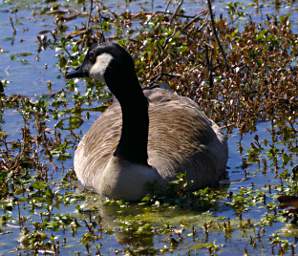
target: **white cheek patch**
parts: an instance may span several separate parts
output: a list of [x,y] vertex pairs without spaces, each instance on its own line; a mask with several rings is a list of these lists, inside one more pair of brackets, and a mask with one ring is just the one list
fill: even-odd
[[90,76],[91,77],[95,79],[100,81],[104,81],[104,74],[106,70],[113,58],[112,54],[104,53],[98,56],[97,56],[95,64],[92,66],[89,72]]

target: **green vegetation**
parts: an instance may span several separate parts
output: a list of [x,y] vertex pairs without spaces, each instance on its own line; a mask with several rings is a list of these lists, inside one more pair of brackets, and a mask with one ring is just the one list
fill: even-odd
[[[163,255],[262,255],[296,255],[296,246],[298,209],[297,156],[297,67],[298,45],[297,23],[291,17],[297,17],[297,4],[291,1],[285,3],[249,1],[247,5],[236,2],[228,4],[225,14],[221,19],[217,14],[214,25],[210,20],[207,6],[197,15],[192,16],[183,5],[171,4],[168,11],[146,9],[142,11],[120,11],[94,0],[91,13],[89,1],[4,1],[0,6],[4,18],[0,22],[5,36],[0,36],[0,68],[5,71],[0,74],[0,255]],[[67,69],[79,66],[89,45],[105,39],[116,41],[125,46],[134,56],[140,81],[145,86],[156,86],[165,83],[180,94],[188,96],[195,100],[206,114],[225,128],[229,139],[230,156],[228,174],[232,183],[217,189],[206,188],[193,192],[188,191],[183,173],[177,176],[168,196],[146,195],[141,202],[133,204],[121,201],[103,200],[93,193],[83,190],[78,183],[72,168],[73,152],[82,135],[99,114],[110,105],[111,96],[103,84],[95,84],[91,81],[64,81],[63,76]],[[271,8],[271,13],[261,20],[251,18],[251,13],[257,15],[264,7]],[[19,11],[34,2],[33,15],[27,10]],[[283,14],[286,5],[295,12]],[[123,1],[124,10],[131,5]],[[26,78],[22,70],[30,70]]]

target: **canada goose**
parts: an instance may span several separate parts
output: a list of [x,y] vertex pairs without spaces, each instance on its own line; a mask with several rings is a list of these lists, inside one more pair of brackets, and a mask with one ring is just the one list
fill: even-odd
[[225,138],[217,125],[203,114],[196,103],[189,98],[180,96],[175,93],[159,88],[148,90],[142,90],[135,72],[133,59],[128,52],[116,43],[103,43],[92,47],[88,52],[81,66],[66,75],[66,78],[90,77],[96,80],[104,81],[117,99],[95,122],[79,143],[74,156],[74,167],[77,177],[84,186],[94,188],[98,194],[112,198],[134,201],[139,199],[146,194],[146,184],[152,182],[163,185],[176,177],[177,173],[185,170],[187,178],[191,184],[191,190],[206,186],[215,186],[224,175],[227,161],[227,146]]

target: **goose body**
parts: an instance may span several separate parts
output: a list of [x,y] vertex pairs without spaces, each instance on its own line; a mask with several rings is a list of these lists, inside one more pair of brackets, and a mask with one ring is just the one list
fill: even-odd
[[197,104],[189,98],[180,96],[170,91],[158,88],[146,90],[142,90],[136,77],[132,60],[130,56],[123,48],[116,44],[104,44],[96,47],[89,51],[82,66],[72,73],[68,74],[67,78],[89,76],[99,80],[104,80],[117,99],[95,122],[79,143],[74,158],[74,167],[77,177],[84,186],[92,188],[101,195],[116,199],[137,200],[146,194],[147,183],[158,183],[162,186],[174,179],[179,172],[185,171],[191,186],[191,190],[207,186],[216,186],[225,173],[227,158],[227,146],[225,138],[218,126],[201,112]]

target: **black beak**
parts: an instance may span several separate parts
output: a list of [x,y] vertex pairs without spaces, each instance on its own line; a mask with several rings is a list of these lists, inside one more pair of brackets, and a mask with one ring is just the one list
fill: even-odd
[[88,77],[89,75],[87,71],[83,70],[82,66],[80,66],[74,70],[70,72],[66,73],[65,78],[68,79],[75,78],[79,78]]

